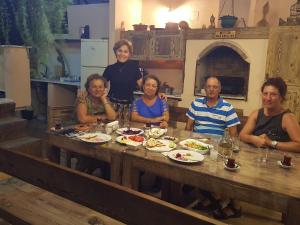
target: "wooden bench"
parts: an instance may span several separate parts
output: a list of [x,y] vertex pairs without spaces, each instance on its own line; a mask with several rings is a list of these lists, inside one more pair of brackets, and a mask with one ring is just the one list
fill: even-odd
[[79,204],[56,195],[15,178],[11,178],[0,181],[0,217],[4,218],[9,222],[13,224],[25,224],[48,225],[58,224],[63,225],[94,225],[98,224],[123,225],[125,224],[111,218]]
[[[0,149],[0,170],[46,190],[54,193],[97,211],[124,223],[131,225],[160,225],[165,224],[180,225],[225,224],[223,223],[183,208],[171,204],[158,199],[119,185],[66,168],[24,153],[20,150],[19,152],[2,149]],[[0,213],[0,217],[7,219],[14,224],[37,224],[30,221],[27,213],[19,214],[18,211],[9,210],[2,206]],[[39,215],[39,207],[35,207],[36,212],[30,212]],[[56,223],[54,217],[52,224],[69,224],[67,223]],[[29,152],[25,148],[23,152]],[[68,216],[63,214],[60,216]]]

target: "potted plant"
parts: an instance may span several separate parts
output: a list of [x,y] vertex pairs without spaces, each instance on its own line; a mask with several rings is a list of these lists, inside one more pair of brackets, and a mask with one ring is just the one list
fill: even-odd
[[[224,28],[230,28],[234,27],[238,18],[235,16],[234,15],[234,0],[231,0],[231,7],[232,15],[225,15],[220,17],[221,22],[221,26]],[[224,0],[222,7],[220,11],[220,15],[221,14],[224,8],[225,4],[228,1]]]
[[30,57],[31,71],[32,75],[39,75],[39,70],[38,65],[47,61],[48,53],[54,42],[53,33],[60,33],[62,29],[62,23],[66,10],[67,5],[69,4],[69,0],[0,0],[0,45],[8,45],[31,46]]

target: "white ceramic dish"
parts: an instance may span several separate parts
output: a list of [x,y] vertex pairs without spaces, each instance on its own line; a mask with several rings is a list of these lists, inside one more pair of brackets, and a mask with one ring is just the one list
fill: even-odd
[[281,167],[285,169],[291,169],[289,168],[293,167],[293,163],[291,163],[291,166],[289,166],[282,164],[282,162],[281,161],[277,161],[277,164]]
[[107,142],[111,140],[111,136],[109,135],[98,132],[94,132],[96,133],[88,133],[78,136],[78,140],[79,139],[85,142],[92,143],[103,143]]
[[167,129],[163,129],[158,127],[156,127],[149,129],[149,130],[147,134],[150,138],[158,138],[162,136],[167,133]]
[[195,163],[200,162],[204,160],[204,156],[201,154],[197,152],[189,150],[175,150],[168,152],[168,157],[173,160],[184,163]]
[[126,128],[120,128],[116,130],[116,133],[120,135],[127,136],[131,136],[140,135],[144,133],[144,131],[142,129],[138,128],[128,128],[131,130],[137,132],[134,134],[129,134],[123,133],[129,129],[125,127]]
[[227,170],[232,171],[236,171],[240,169],[240,165],[237,163],[235,163],[235,167],[234,168],[228,167],[226,164],[226,160],[224,163],[224,168]]
[[[197,140],[193,139],[187,139],[185,140],[184,140],[179,143],[183,148],[194,151],[198,152],[202,154],[205,154],[210,151],[208,150],[213,147],[213,146]],[[191,145],[191,143],[195,144],[195,146],[203,147],[203,150],[193,147],[189,146]]]
[[[170,151],[176,148],[177,145],[172,141],[168,140],[158,139],[153,139],[152,137],[152,140],[157,142],[161,144],[160,146],[149,147],[147,144],[147,141],[144,141],[143,146],[144,144],[144,147],[150,151],[159,152],[165,152]],[[150,140],[149,138],[148,142]]]
[[116,141],[117,142],[121,144],[133,146],[135,147],[140,145],[144,142],[142,141],[143,142],[139,142],[131,140],[126,136],[119,136],[115,139]]

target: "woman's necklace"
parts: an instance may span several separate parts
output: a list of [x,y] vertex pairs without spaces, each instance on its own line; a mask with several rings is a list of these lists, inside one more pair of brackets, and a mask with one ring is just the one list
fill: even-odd
[[120,63],[120,65],[118,69],[121,74],[123,72],[125,67],[126,67],[126,63]]

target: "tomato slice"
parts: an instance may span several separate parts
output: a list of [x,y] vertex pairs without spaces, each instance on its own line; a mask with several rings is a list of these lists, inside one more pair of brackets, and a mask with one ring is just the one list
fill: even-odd
[[140,136],[130,136],[129,139],[136,142],[140,142],[144,141],[144,138]]

